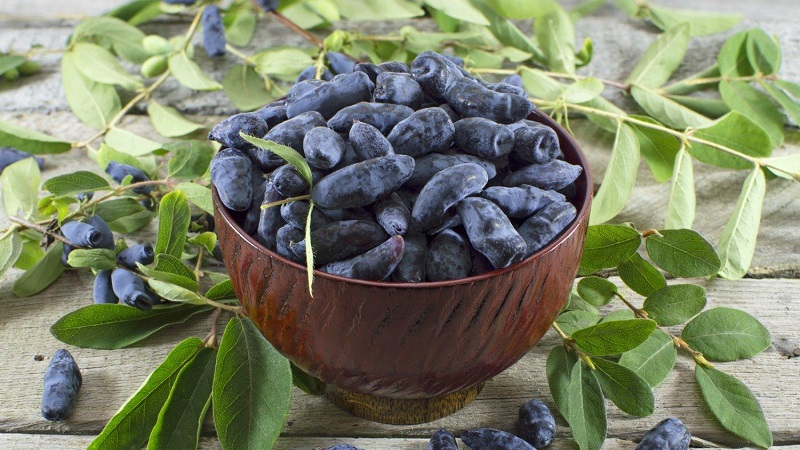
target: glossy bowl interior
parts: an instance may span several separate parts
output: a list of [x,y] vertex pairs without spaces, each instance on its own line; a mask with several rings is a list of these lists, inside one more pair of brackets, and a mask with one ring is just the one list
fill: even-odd
[[572,200],[578,211],[577,219],[550,244],[526,260],[509,267],[465,279],[443,282],[409,283],[376,282],[344,278],[316,271],[312,298],[307,285],[306,268],[266,249],[239,227],[241,216],[225,209],[214,191],[216,225],[226,266],[241,305],[269,341],[299,367],[332,386],[358,394],[399,399],[431,398],[459,391],[489,380],[519,360],[541,338],[567,300],[579,263],[588,222],[592,183],[585,158],[573,139],[547,116],[536,111],[529,118],[553,127],[557,132],[566,161],[584,167]]

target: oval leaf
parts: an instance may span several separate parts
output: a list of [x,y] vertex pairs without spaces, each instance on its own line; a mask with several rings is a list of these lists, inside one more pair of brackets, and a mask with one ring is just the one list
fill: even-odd
[[760,405],[750,390],[740,381],[734,377],[713,368],[697,365],[695,369],[696,378],[704,399],[709,408],[725,429],[761,447],[768,448],[772,446],[772,436]]
[[15,265],[21,254],[23,249],[23,241],[18,233],[12,233],[1,240],[0,241],[0,277],[2,277],[8,269]]
[[746,52],[751,66],[761,73],[768,75],[777,73],[780,68],[781,62],[781,49],[775,38],[769,36],[762,30],[757,28],[749,30],[746,47]]
[[579,80],[567,86],[563,93],[565,101],[578,104],[587,102],[600,96],[604,88],[603,83],[594,77],[587,77]]
[[180,137],[194,132],[203,128],[203,126],[189,120],[184,117],[174,108],[161,105],[151,98],[147,107],[147,112],[152,124],[158,133],[166,137]]
[[733,213],[723,230],[718,247],[723,266],[719,271],[720,276],[729,279],[738,279],[745,275],[750,265],[753,256],[761,218],[761,213],[766,190],[766,178],[760,167],[756,166],[745,181]]
[[160,410],[166,401],[180,372],[195,356],[203,346],[202,340],[193,337],[185,340],[179,344],[169,353],[164,361],[150,375],[141,387],[111,419],[97,438],[89,445],[88,450],[131,448],[141,448],[147,440],[151,430],[159,417],[154,412]]
[[534,25],[534,30],[539,44],[547,60],[549,68],[554,71],[564,73],[575,73],[575,51],[574,47],[575,37],[574,27],[568,13],[561,6],[556,6],[552,12],[536,19]]
[[195,62],[190,58],[186,52],[180,52],[174,54],[169,57],[168,63],[170,71],[175,78],[183,85],[191,89],[198,90],[217,90],[222,88],[222,85],[209,78]]
[[169,193],[162,198],[159,207],[159,219],[158,236],[155,248],[156,253],[165,253],[180,259],[187,238],[188,228],[191,220],[191,216],[186,196],[182,191],[178,190]]
[[86,267],[98,270],[106,270],[115,269],[117,266],[116,256],[113,250],[102,248],[95,248],[91,249],[75,249],[70,252],[68,258],[68,264],[72,267]]
[[716,275],[720,268],[720,260],[711,244],[696,232],[688,229],[678,230],[660,230],[660,235],[654,234],[647,237],[646,242],[647,253],[651,260],[660,268],[678,277],[700,277]]
[[723,307],[718,307],[706,311],[696,317],[685,326],[681,337],[693,348],[703,353],[707,359],[719,361],[733,361],[753,357],[768,348],[771,343],[771,337],[769,331],[755,318],[740,310]]
[[587,302],[595,306],[602,306],[608,304],[613,298],[618,291],[616,285],[604,278],[592,276],[580,279],[577,286],[578,294]]
[[593,371],[589,369],[583,361],[579,361],[571,370],[568,398],[568,421],[574,438],[582,450],[600,450],[605,439],[607,428],[607,418],[602,389]]
[[195,358],[184,367],[177,376],[168,398],[160,412],[156,423],[150,435],[148,443],[148,449],[179,449],[193,450],[198,447],[200,433],[205,415],[211,403],[211,395],[213,378],[217,351],[213,348],[206,347],[199,350]]
[[251,66],[247,65],[235,64],[227,72],[222,83],[226,94],[233,104],[239,109],[243,111],[250,111],[266,104],[273,98],[267,90],[265,82]]
[[41,176],[40,170],[36,161],[34,158],[25,158],[6,167],[2,172],[2,176],[0,182],[2,189],[3,207],[8,216],[15,216],[27,219],[31,217],[36,210],[39,199],[39,187]]
[[596,313],[585,311],[576,310],[574,311],[567,311],[559,315],[556,322],[561,329],[567,334],[571,334],[578,330],[597,324],[601,317]]
[[105,143],[109,146],[119,151],[136,157],[146,155],[163,149],[160,143],[142,137],[129,131],[116,127],[112,127],[106,135],[106,139]]
[[546,374],[550,391],[554,401],[562,417],[568,420],[568,414],[570,387],[570,379],[573,367],[578,360],[574,353],[568,351],[562,346],[556,346],[549,353],[546,364]]
[[633,416],[644,417],[651,415],[654,410],[654,399],[652,390],[648,383],[633,371],[623,366],[602,358],[596,358],[592,360],[596,368],[595,373],[604,394],[608,398],[622,411]]
[[683,23],[661,34],[646,50],[626,81],[627,84],[638,84],[645,87],[654,88],[661,87],[678,67],[682,61],[686,52],[689,40],[689,24]]
[[[738,152],[755,157],[766,157],[772,154],[772,145],[769,135],[757,124],[740,113],[733,111],[707,126],[698,129],[693,132],[695,137],[721,145]],[[752,162],[737,156],[706,145],[694,142],[690,142],[688,149],[692,156],[702,162],[721,167],[737,169],[748,169],[752,167]]]
[[52,245],[42,258],[30,269],[23,273],[14,283],[12,290],[15,295],[19,297],[27,297],[39,293],[55,281],[63,272],[65,268],[61,261],[63,250],[63,243],[59,241]]
[[620,359],[619,364],[628,368],[641,377],[648,383],[651,388],[654,388],[663,382],[672,370],[677,358],[677,349],[674,344],[672,339],[666,332],[659,330],[655,330],[646,341],[637,347],[623,354]]
[[782,145],[784,138],[783,116],[771,101],[767,95],[753,87],[749,83],[741,81],[721,81],[719,85],[719,91],[722,98],[731,109],[740,113],[754,122],[760,127],[766,131],[770,138],[773,148]]
[[96,304],[83,307],[64,316],[51,326],[50,331],[61,342],[85,348],[104,349],[114,349],[123,348],[140,341],[167,326],[182,323],[194,315],[212,310],[211,306],[190,306],[186,305],[142,311],[125,305],[115,304]]
[[607,356],[619,354],[632,349],[643,343],[656,328],[656,322],[652,320],[638,319],[602,322],[594,326],[577,331],[571,335],[575,342],[583,351],[596,356]]
[[671,326],[683,323],[701,312],[706,304],[706,290],[700,286],[689,284],[678,284],[664,287],[654,292],[645,299],[643,306],[649,317],[662,326]]
[[651,19],[656,26],[663,30],[669,30],[680,25],[685,24],[689,24],[689,35],[693,37],[719,33],[728,29],[734,26],[742,20],[743,16],[740,14],[734,14],[715,12],[666,8],[652,4],[647,4]]
[[613,218],[622,211],[634,187],[640,159],[639,145],[632,128],[626,125],[620,124],[613,147],[611,156],[599,190],[596,194],[590,212],[590,224],[597,224],[605,222]]
[[[633,124],[632,126],[635,132],[641,154],[653,174],[654,178],[659,182],[664,182],[670,179],[673,174],[673,168],[677,154],[681,147],[680,141],[674,136],[660,130],[651,128],[640,124]],[[631,115],[630,117],[640,121],[649,123],[654,125],[663,126],[653,119],[646,116]]]
[[0,141],[2,145],[11,147],[34,154],[50,154],[61,153],[69,151],[72,147],[71,143],[59,140],[45,134],[23,128],[4,121],[0,121]]
[[596,225],[588,228],[584,249],[581,261],[581,272],[590,273],[601,269],[615,267],[621,262],[631,257],[638,249],[641,243],[641,236],[637,230],[628,226],[620,225]]
[[311,170],[306,161],[297,151],[290,147],[244,134],[240,132],[241,137],[247,141],[263,150],[270,151],[274,153],[296,168],[299,172],[310,185],[313,185]]
[[636,253],[629,259],[619,264],[617,268],[619,276],[625,284],[637,293],[643,296],[648,296],[657,290],[666,286],[666,280],[663,274],[651,264]]
[[709,123],[710,119],[648,88],[638,85],[631,86],[631,94],[636,102],[651,116],[667,126],[677,129],[684,129],[690,127],[700,127]]
[[106,179],[95,173],[87,171],[77,171],[77,172],[61,175],[51,178],[43,184],[43,188],[58,196],[64,196],[87,192],[110,189],[109,184]]
[[696,206],[696,200],[692,159],[690,155],[683,147],[675,158],[673,175],[670,187],[665,228],[669,228],[678,229],[682,228],[691,229],[693,223],[695,218]]
[[210,214],[214,214],[211,188],[194,183],[187,182],[183,182],[176,185],[176,190],[183,192],[187,200],[204,211]]
[[155,279],[149,279],[148,284],[153,291],[161,297],[167,300],[180,303],[184,303],[198,305],[202,305],[206,303],[205,299],[198,294],[190,290],[169,282],[160,281]]
[[83,122],[91,127],[99,130],[104,128],[114,116],[118,114],[121,109],[121,102],[119,96],[113,86],[92,81],[87,78],[81,73],[75,60],[75,55],[71,52],[66,52],[62,58],[61,74],[66,98],[73,113]]
[[143,87],[142,81],[136,76],[129,73],[121,66],[116,58],[106,49],[98,45],[86,42],[79,42],[73,47],[74,57],[78,68],[84,76],[93,81],[104,84],[115,84],[127,90],[132,91]]
[[214,300],[236,298],[235,290],[234,292],[232,284],[231,279],[227,279],[218,283],[207,290],[204,297]]
[[195,277],[193,270],[186,265],[183,261],[171,255],[165,254],[157,254],[155,258],[155,265],[151,268],[137,263],[139,270],[144,274],[157,280],[177,285],[195,292],[198,290],[198,283]]
[[228,322],[220,346],[215,370],[213,390],[214,420],[221,445],[225,448],[271,448],[277,439],[288,414],[291,395],[292,377],[289,361],[274,349],[248,318],[242,319],[234,317]]

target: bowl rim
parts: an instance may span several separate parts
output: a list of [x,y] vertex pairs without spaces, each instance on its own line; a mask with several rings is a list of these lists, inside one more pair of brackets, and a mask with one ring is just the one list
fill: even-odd
[[[593,191],[592,177],[589,167],[587,158],[573,136],[550,117],[536,108],[527,118],[544,124],[554,129],[559,138],[567,141],[575,151],[578,164],[582,169],[580,177],[585,177],[585,195],[575,204],[577,211],[576,217],[569,226],[565,229],[552,241],[529,257],[508,267],[497,269],[477,275],[455,280],[410,283],[406,282],[375,281],[337,276],[316,269],[312,270],[314,278],[323,278],[333,281],[359,285],[376,288],[417,289],[444,288],[484,280],[505,273],[513,271],[535,259],[539,259],[559,245],[580,226],[583,219],[589,212]],[[268,249],[262,245],[253,237],[244,231],[227,208],[223,206],[212,181],[211,186],[213,201],[218,211],[237,236],[264,253],[282,263],[306,271],[308,267],[288,259]]]

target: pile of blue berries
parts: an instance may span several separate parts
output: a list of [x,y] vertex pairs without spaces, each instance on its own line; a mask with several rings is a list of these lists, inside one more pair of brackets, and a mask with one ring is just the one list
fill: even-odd
[[[359,63],[340,53],[329,52],[326,57],[333,73],[323,72],[328,81],[311,78],[314,67],[303,73],[284,99],[271,103],[256,112],[233,115],[214,127],[209,137],[223,146],[211,163],[211,177],[222,203],[239,217],[242,228],[268,249],[301,264],[305,259],[304,231],[310,198],[315,206],[311,219],[311,241],[317,269],[343,277],[400,282],[442,281],[465,278],[516,264],[547,245],[576,218],[576,209],[570,201],[582,167],[564,162],[555,130],[527,118],[534,108],[516,76],[495,84],[471,77],[456,58],[431,52],[421,53],[410,66],[397,62]],[[277,154],[250,145],[239,133],[261,138],[293,148],[303,156],[312,172],[312,184]],[[262,204],[286,201],[283,205],[262,209]]]

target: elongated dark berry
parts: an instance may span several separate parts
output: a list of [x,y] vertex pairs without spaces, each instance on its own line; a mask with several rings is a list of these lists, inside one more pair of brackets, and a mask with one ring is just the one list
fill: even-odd
[[76,362],[70,353],[64,349],[58,349],[53,357],[44,375],[44,386],[41,411],[44,418],[51,421],[60,421],[68,419],[73,413],[79,391],[82,384],[82,376]]

